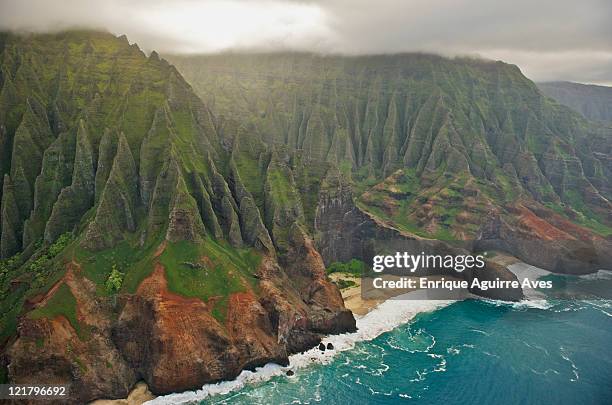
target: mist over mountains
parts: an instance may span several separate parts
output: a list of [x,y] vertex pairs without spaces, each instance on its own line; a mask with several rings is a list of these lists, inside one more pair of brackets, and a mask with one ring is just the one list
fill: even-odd
[[154,50],[163,53],[212,53],[230,50],[241,52],[295,51],[354,55],[411,52],[440,53],[446,55],[478,55],[484,58],[517,64],[527,76],[536,81],[567,80],[586,83],[612,84],[612,58],[610,16],[612,12],[610,1],[592,0],[578,4],[570,0],[541,0],[535,3],[525,0],[508,3],[483,0],[417,0],[409,1],[385,0],[374,3],[363,0],[294,1],[290,0],[228,0],[180,1],[158,0],[126,2],[115,0],[93,3],[81,0],[56,1],[34,0],[7,1],[0,3],[0,29],[45,33],[78,28],[107,30],[117,35],[125,34],[148,53]]

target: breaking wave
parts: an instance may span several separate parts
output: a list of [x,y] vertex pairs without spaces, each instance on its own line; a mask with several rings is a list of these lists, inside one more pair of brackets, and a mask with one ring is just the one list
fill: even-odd
[[322,352],[316,348],[300,353],[289,356],[289,366],[285,367],[271,363],[252,371],[245,370],[236,379],[217,383],[204,385],[200,390],[171,394],[156,398],[146,403],[150,405],[165,405],[187,403],[196,403],[202,400],[213,396],[226,394],[241,389],[247,385],[260,383],[269,380],[274,377],[285,375],[288,370],[296,371],[312,364],[329,364],[337,353],[352,349],[357,342],[371,340],[413,319],[419,313],[430,312],[450,304],[456,301],[430,300],[419,299],[422,291],[414,291],[383,302],[366,315],[357,318],[357,332],[330,336],[323,339],[323,344],[332,343],[335,349]]

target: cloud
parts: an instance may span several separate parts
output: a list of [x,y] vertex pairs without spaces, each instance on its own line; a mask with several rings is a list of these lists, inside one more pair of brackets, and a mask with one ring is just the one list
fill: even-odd
[[612,83],[612,24],[608,23],[612,12],[612,3],[608,0],[518,0],[508,1],[472,0],[367,0],[321,0],[317,1],[261,0],[198,1],[194,0],[136,0],[129,1],[111,0],[94,2],[83,0],[3,0],[0,10],[0,29],[45,31],[79,27],[103,28],[117,34],[124,34],[147,50],[182,53],[215,52],[228,49],[245,50],[292,50],[354,54],[420,51],[433,52],[451,55],[478,55],[517,64],[533,80],[569,80],[597,83]]

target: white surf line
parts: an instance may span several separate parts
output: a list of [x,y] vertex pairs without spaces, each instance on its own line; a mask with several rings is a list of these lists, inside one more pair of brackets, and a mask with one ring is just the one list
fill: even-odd
[[580,278],[588,280],[608,280],[612,279],[612,270],[605,270],[601,269],[597,271],[597,272],[579,276]]
[[357,342],[371,340],[413,319],[419,313],[430,312],[455,302],[454,300],[425,300],[425,291],[412,291],[381,303],[367,314],[356,319],[358,328],[357,332],[329,336],[323,339],[323,344],[332,343],[335,349],[322,352],[316,347],[305,352],[289,356],[289,366],[285,367],[273,363],[269,363],[253,371],[244,370],[236,379],[212,384],[206,384],[199,390],[172,394],[158,397],[145,403],[149,405],[162,405],[194,403],[213,396],[226,394],[241,389],[245,386],[265,381],[277,376],[285,375],[287,370],[295,371],[313,364],[329,364],[338,353],[344,351],[352,349]]

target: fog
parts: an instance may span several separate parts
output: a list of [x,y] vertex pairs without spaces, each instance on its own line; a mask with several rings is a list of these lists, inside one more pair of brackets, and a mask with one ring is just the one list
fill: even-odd
[[0,4],[0,29],[44,32],[77,27],[103,29],[116,34],[125,34],[147,51],[154,49],[162,53],[209,53],[227,50],[246,51],[294,50],[328,53],[361,54],[418,51],[440,53],[446,55],[469,55],[502,60],[518,65],[527,76],[537,81],[568,80],[590,83],[612,84],[612,2],[608,0],[530,0],[497,1],[485,0],[415,0],[403,1],[381,0],[374,1],[354,0],[299,1],[237,0],[224,1],[168,0],[109,0],[94,2],[82,0],[3,0]]

